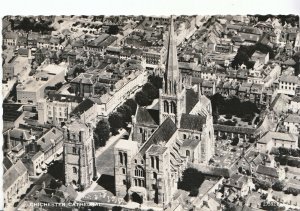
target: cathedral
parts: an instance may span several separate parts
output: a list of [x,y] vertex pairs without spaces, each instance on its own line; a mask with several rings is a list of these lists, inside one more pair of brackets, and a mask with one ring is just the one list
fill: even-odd
[[214,154],[214,136],[212,112],[210,100],[201,94],[199,87],[192,87],[191,76],[182,76],[179,71],[173,19],[171,17],[171,22],[169,30],[167,53],[167,58],[162,89],[159,90],[159,98],[158,105],[154,106],[150,109],[143,107],[138,107],[135,116],[132,117],[132,130],[128,141],[121,139],[116,145],[114,150],[115,180],[116,195],[119,197],[132,196],[132,194],[137,194],[145,200],[150,201],[162,205],[168,204],[176,192],[178,180],[181,178],[183,170],[186,168],[188,163],[201,164],[207,164]]

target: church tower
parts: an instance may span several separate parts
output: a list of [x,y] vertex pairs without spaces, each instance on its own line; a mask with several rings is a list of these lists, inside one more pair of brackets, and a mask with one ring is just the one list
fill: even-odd
[[179,127],[181,115],[183,113],[185,113],[186,104],[186,100],[185,95],[186,91],[185,87],[183,83],[183,79],[180,73],[179,68],[177,54],[177,41],[175,36],[174,29],[173,17],[171,15],[171,21],[169,31],[167,54],[166,66],[164,75],[163,80],[163,84],[162,89],[160,89],[159,101],[160,113],[160,125],[169,117],[173,120],[177,127]]
[[80,122],[80,120],[75,120],[69,124],[64,127],[64,150],[63,154],[64,158],[65,184],[68,185],[73,183],[75,185],[79,187],[80,186],[83,188],[90,186],[93,178],[97,176],[95,161],[95,148],[93,138],[93,133],[91,127]]

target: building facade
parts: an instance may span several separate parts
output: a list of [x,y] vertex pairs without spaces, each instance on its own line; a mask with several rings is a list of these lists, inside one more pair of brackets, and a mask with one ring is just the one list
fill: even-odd
[[78,186],[84,188],[88,187],[91,183],[93,178],[96,177],[95,154],[95,148],[93,138],[93,133],[90,127],[85,124],[81,123],[80,120],[75,120],[64,127],[64,145],[63,154],[65,177],[65,185],[73,184]]

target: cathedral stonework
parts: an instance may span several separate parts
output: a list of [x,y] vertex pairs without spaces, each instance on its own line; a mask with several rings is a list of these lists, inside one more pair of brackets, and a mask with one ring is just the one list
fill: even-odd
[[149,109],[139,106],[136,113],[132,120],[133,125],[129,140],[120,140],[116,146],[114,151],[115,163],[115,178],[116,196],[123,197],[126,195],[131,196],[134,192],[145,200],[160,204],[166,204],[170,202],[177,189],[177,183],[188,163],[201,164],[207,165],[214,154],[214,134],[212,112],[210,100],[201,94],[201,90],[197,87],[191,87],[191,78],[187,76],[183,77],[180,73],[178,66],[176,43],[173,20],[171,17],[171,23],[169,29],[169,40],[165,72],[163,78],[163,85],[159,92],[159,99],[157,109]]

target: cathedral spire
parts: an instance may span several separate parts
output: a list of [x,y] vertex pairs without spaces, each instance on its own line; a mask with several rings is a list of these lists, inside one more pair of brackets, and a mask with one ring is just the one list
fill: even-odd
[[168,46],[167,53],[167,57],[165,73],[165,77],[170,80],[173,81],[178,81],[179,79],[179,69],[178,64],[177,51],[176,46],[177,48],[176,42],[177,44],[176,37],[174,31],[173,15],[171,18],[169,31]]

